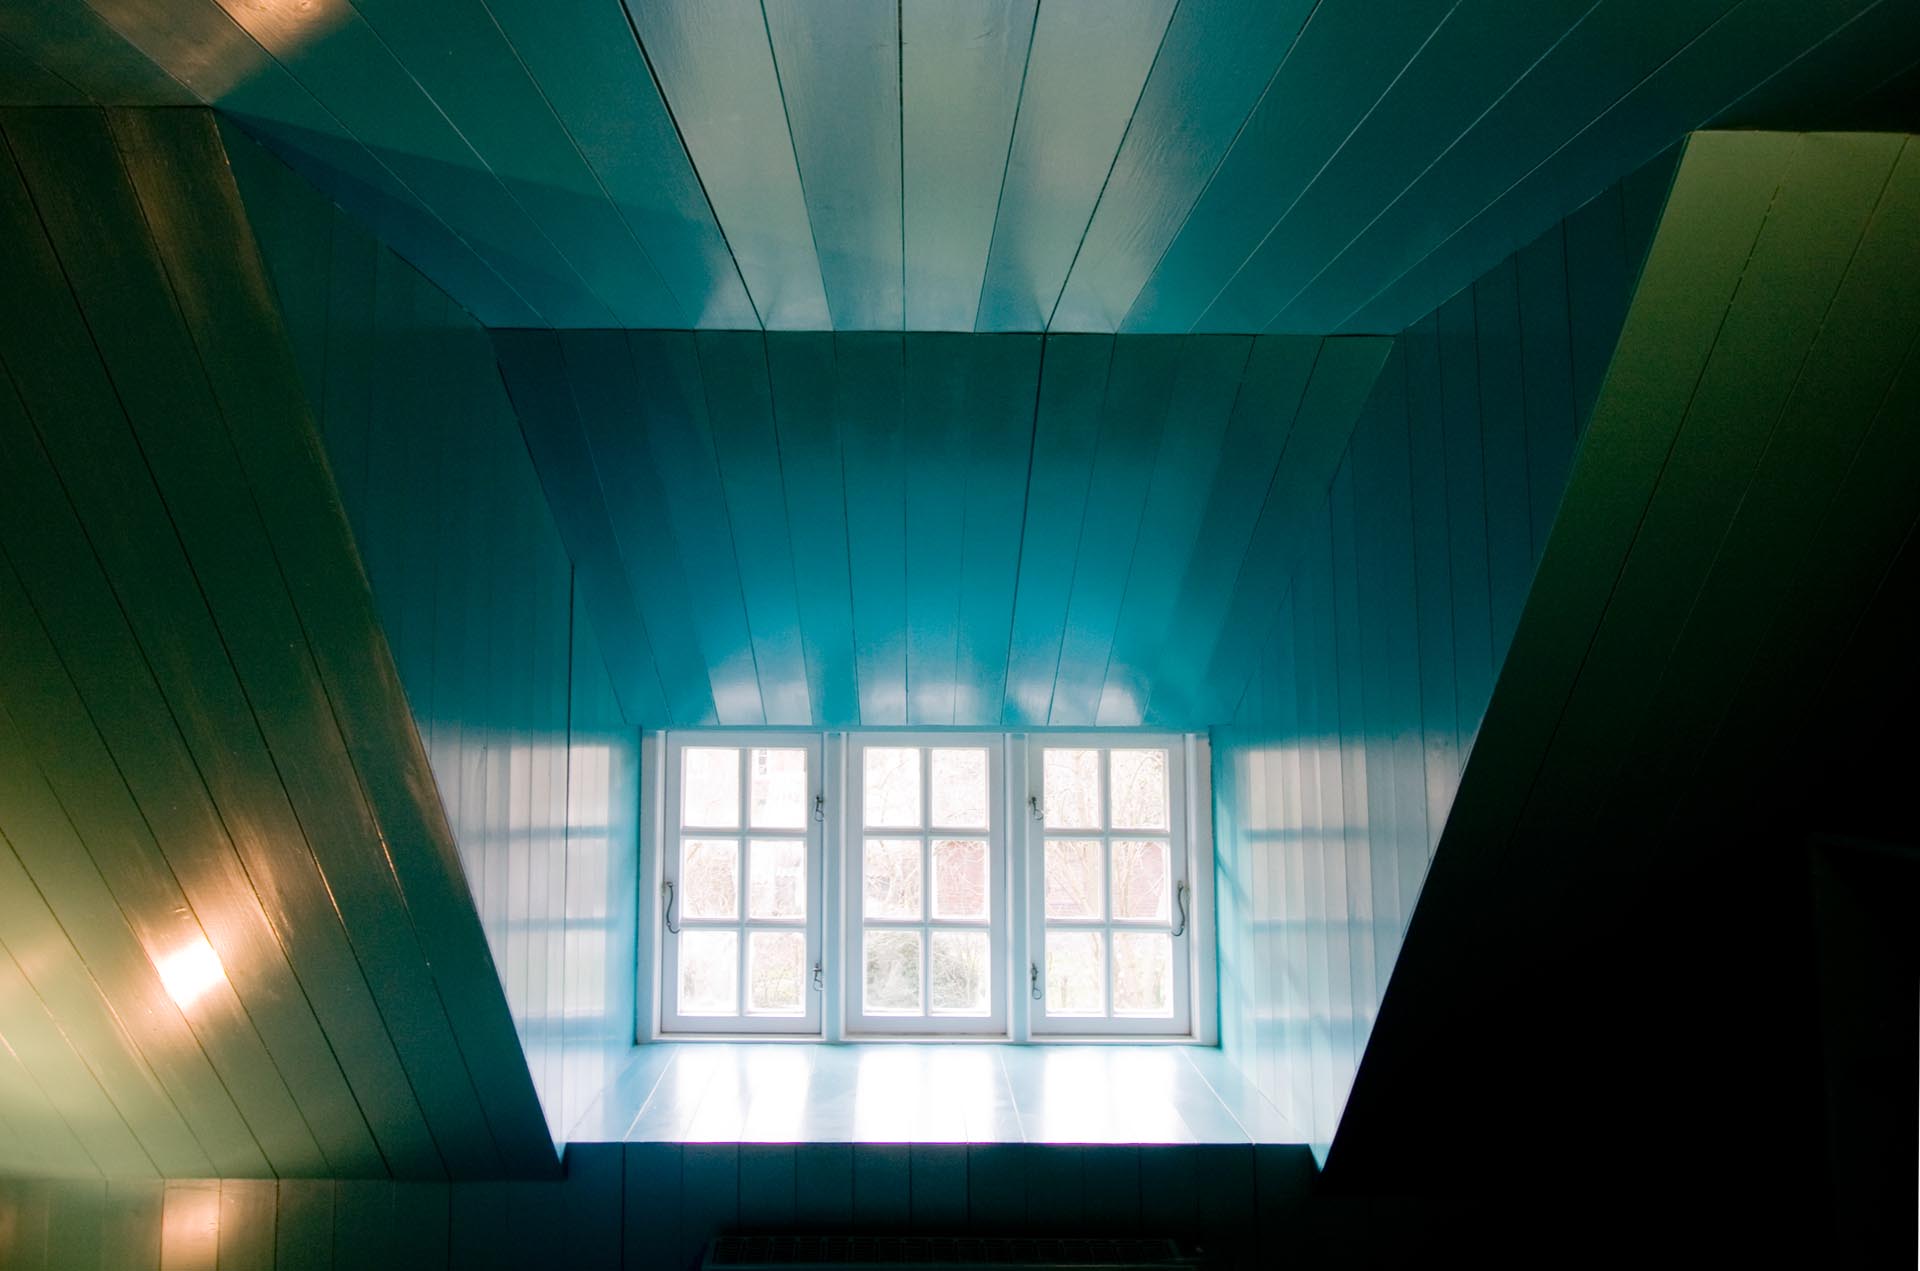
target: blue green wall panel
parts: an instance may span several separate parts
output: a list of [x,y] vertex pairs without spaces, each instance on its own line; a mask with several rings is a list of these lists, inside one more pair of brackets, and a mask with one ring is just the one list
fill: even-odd
[[[1313,501],[1298,501],[1296,529],[1273,543],[1267,566],[1282,580],[1271,603],[1278,615],[1251,628],[1248,672],[1221,684],[1245,685],[1230,722],[1213,730],[1223,1048],[1325,1156],[1524,604],[1585,422],[1577,366],[1606,367],[1652,228],[1652,216],[1626,224],[1617,188],[1505,261],[1396,339],[1384,370]],[[1634,180],[1663,192],[1673,168],[1663,163]]]
[[11,1271],[53,1271],[83,1265],[111,1271],[217,1267],[225,1271],[367,1271],[546,1266],[582,1271],[695,1271],[714,1237],[723,1234],[844,1234],[856,1222],[864,1233],[917,1237],[1141,1237],[1202,1245],[1241,1266],[1271,1265],[1294,1253],[1329,1251],[1355,1227],[1332,1202],[1321,1209],[1312,1193],[1312,1165],[1305,1148],[1277,1145],[1089,1145],[715,1142],[572,1145],[559,1181],[396,1182],[385,1180],[182,1181],[102,1184],[0,1178],[0,1256]]
[[1398,333],[1595,196],[1702,126],[1817,125],[1872,106],[1911,64],[1920,15],[1899,0],[1550,0],[1516,13],[1497,3],[1228,0],[626,0],[625,4],[360,0],[288,12],[239,0],[29,0],[0,15],[0,94],[20,103],[212,104],[280,154],[487,325],[506,327],[1281,333]]
[[[7,452],[0,550],[7,656],[0,660],[0,822],[7,1055],[5,1168],[112,1178],[304,1175],[428,1178],[553,1170],[556,1157],[430,764],[446,744],[427,702],[454,703],[433,659],[435,563],[394,506],[433,484],[445,412],[435,410],[422,349],[459,356],[449,302],[266,157],[233,157],[272,210],[255,231],[211,111],[8,111],[0,186],[9,269],[0,321],[0,440]],[[548,582],[554,630],[567,635],[565,574]],[[351,506],[380,550],[360,552],[343,505]],[[316,416],[326,415],[344,480],[332,474]],[[491,364],[485,336],[466,326],[464,351]],[[496,414],[515,458],[528,470],[510,415]],[[282,310],[263,253],[289,282]],[[523,508],[542,508],[529,470]],[[439,570],[451,612],[456,573]]]
[[1246,626],[1270,613],[1285,580],[1279,565],[1326,486],[1389,347],[1384,339],[886,334],[498,331],[493,337],[500,364],[591,613],[613,616],[606,644],[652,655],[616,681],[642,724],[1157,726],[1199,728],[1229,717],[1251,653]]
[[638,732],[629,727],[594,625],[481,328],[434,286],[247,137],[229,130],[230,153],[277,295],[386,633],[540,1101],[555,1143],[624,1059],[633,1037],[635,896],[630,883],[637,853]]
[[[1834,866],[1822,841],[1831,832],[1890,855],[1912,832],[1902,772],[1910,766],[1916,557],[1920,295],[1910,263],[1920,239],[1920,154],[1911,135],[1704,132],[1688,140],[1614,344],[1512,637],[1326,1164],[1330,1183],[1390,1191],[1450,1172],[1459,1187],[1580,1195],[1643,1167],[1643,1142],[1596,1143],[1573,1127],[1641,1123],[1676,1127],[1668,1158],[1695,1163],[1677,1174],[1656,1168],[1634,1185],[1639,1219],[1606,1242],[1677,1229],[1698,1247],[1748,1245],[1751,1260],[1874,1262],[1905,1233],[1905,1193],[1863,1181],[1844,1219],[1827,1209],[1839,1125],[1824,1103],[1843,1046],[1821,1039],[1835,998],[1859,999],[1862,1021],[1897,1018],[1904,987],[1872,1002],[1812,971],[1810,953],[1835,938],[1810,922],[1809,877]],[[1883,1111],[1909,1066],[1890,1053],[1885,1079],[1838,1078]],[[1871,1173],[1899,1173],[1906,1149],[1889,1138]],[[1775,1219],[1748,1233],[1737,1229],[1758,1203]],[[1778,1115],[1755,1120],[1753,1107],[1779,1099]],[[1454,1134],[1467,1108],[1479,1133]]]

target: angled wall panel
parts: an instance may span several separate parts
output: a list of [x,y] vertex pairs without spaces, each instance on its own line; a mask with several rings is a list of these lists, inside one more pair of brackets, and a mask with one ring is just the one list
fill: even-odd
[[312,358],[290,342],[210,112],[15,111],[3,117],[9,281],[4,339],[6,476],[4,702],[7,786],[0,813],[13,879],[2,941],[22,978],[8,999],[10,1062],[24,1070],[22,1125],[59,1125],[39,1151],[106,1176],[303,1175],[442,1177],[552,1168],[553,1152],[395,666],[295,366]]
[[[1296,500],[1297,529],[1274,539],[1261,566],[1278,578],[1262,620],[1246,632],[1247,669],[1223,683],[1239,702],[1231,724],[1213,732],[1223,1046],[1325,1155],[1359,1061],[1530,586],[1584,423],[1578,369],[1608,360],[1651,226],[1636,233],[1624,223],[1620,191],[1610,191],[1400,335],[1357,425],[1309,499]],[[1639,179],[1660,187],[1672,169],[1660,168]]]
[[[1920,334],[1920,169],[1912,137],[1725,132],[1690,140],[1475,747],[1468,761],[1328,1166],[1353,1185],[1446,1191],[1448,1170],[1541,1204],[1545,1222],[1578,1224],[1598,1180],[1632,1176],[1638,1222],[1687,1233],[1675,1251],[1800,1261],[1869,1256],[1860,1195],[1838,1229],[1828,1206],[1828,1137],[1808,915],[1809,835],[1828,830],[1901,841],[1913,832],[1902,772],[1911,753],[1916,347]],[[1689,1162],[1682,1172],[1647,1161],[1632,1134],[1585,1142],[1579,1126],[1661,1126],[1663,1155]],[[1468,1107],[1482,1131],[1449,1148],[1438,1172],[1431,1138],[1442,1103]],[[1904,1144],[1892,1160],[1833,1162],[1833,1169],[1906,1169]],[[1739,1220],[1758,1205],[1774,1218],[1750,1231]],[[1474,1021],[1472,1055],[1458,1047],[1461,1021]]]
[[[342,496],[371,588],[553,1140],[557,1142],[630,1048],[633,1036],[634,854],[637,849],[637,733],[627,726],[612,667],[645,685],[653,674],[644,649],[610,665],[553,520],[483,330],[431,284],[246,137],[228,130],[230,152]],[[497,1079],[509,1090],[515,1075],[502,1055]]]

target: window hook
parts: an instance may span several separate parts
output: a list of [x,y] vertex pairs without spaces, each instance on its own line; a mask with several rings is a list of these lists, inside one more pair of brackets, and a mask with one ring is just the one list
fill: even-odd
[[1044,808],[1038,795],[1029,795],[1027,802],[1029,806],[1032,819],[1036,821],[1044,821]]
[[674,882],[670,880],[663,880],[662,891],[664,902],[664,919],[667,931],[672,934],[676,935],[680,934],[680,928],[675,925],[673,917],[674,901]]
[[1030,979],[1031,995],[1034,1000],[1041,1000],[1043,995],[1039,984],[1039,971],[1037,963],[1030,963]]
[[1178,905],[1180,917],[1178,925],[1171,934],[1176,938],[1183,936],[1187,929],[1189,917],[1188,912],[1188,884],[1183,880],[1176,884],[1176,900]]
[[824,794],[816,794],[812,814],[813,821],[817,823],[825,823],[825,801]]
[[812,968],[812,981],[814,992],[824,992],[824,969],[822,960],[816,960]]

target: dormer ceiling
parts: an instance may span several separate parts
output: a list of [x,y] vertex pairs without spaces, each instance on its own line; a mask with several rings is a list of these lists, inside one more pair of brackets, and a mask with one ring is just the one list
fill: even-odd
[[486,325],[507,327],[1239,333],[1394,333],[1694,127],[1853,121],[1912,60],[1920,9],[1890,0],[1554,0],[1525,4],[1408,0],[1395,4],[1290,0],[535,0],[161,0],[11,0],[0,17],[0,65],[18,97],[117,104],[203,101],[221,108],[364,222]]

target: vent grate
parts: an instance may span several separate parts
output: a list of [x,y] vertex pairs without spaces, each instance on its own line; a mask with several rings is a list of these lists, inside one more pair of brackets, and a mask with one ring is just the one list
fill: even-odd
[[1184,1251],[1171,1239],[918,1236],[798,1234],[794,1235],[729,1235],[713,1240],[703,1265],[710,1271],[762,1271],[798,1267],[859,1267],[866,1271],[911,1268],[915,1271],[991,1267],[1085,1271],[1175,1271],[1207,1265],[1199,1251]]

